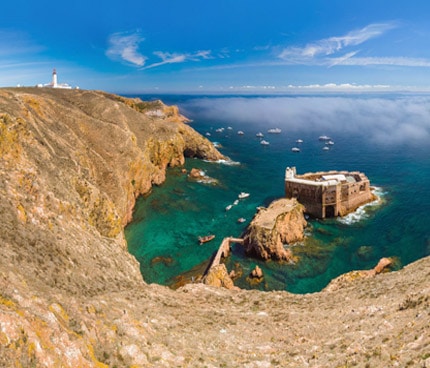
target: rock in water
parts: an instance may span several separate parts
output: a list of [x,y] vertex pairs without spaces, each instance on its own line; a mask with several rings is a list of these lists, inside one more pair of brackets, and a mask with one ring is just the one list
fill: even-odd
[[263,277],[263,273],[261,269],[257,264],[250,274],[250,277],[255,278],[261,279]]
[[291,251],[285,248],[284,244],[291,244],[300,241],[304,239],[304,230],[307,224],[304,215],[304,206],[298,203],[296,199],[287,199],[283,198],[272,202],[268,208],[260,209],[251,222],[244,236],[244,245],[246,253],[252,255],[256,256],[265,260],[270,259],[292,261],[293,257]]

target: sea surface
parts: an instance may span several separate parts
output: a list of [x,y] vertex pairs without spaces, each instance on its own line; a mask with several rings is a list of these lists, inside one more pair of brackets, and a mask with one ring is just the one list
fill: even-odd
[[[231,161],[216,163],[187,158],[185,169],[198,168],[215,181],[202,182],[191,180],[178,168],[169,168],[166,183],[154,188],[149,196],[138,198],[132,222],[125,228],[129,251],[138,259],[144,281],[176,287],[193,280],[204,268],[224,237],[230,236],[239,237],[253,217],[258,206],[267,206],[274,200],[284,196],[284,178],[286,166],[295,166],[299,174],[314,171],[337,170],[362,171],[368,176],[380,199],[343,219],[309,220],[306,241],[291,248],[300,260],[294,264],[261,261],[245,256],[241,244],[234,244],[232,255],[225,261],[228,271],[234,269],[243,275],[234,283],[241,288],[267,290],[287,290],[294,293],[307,293],[321,290],[334,278],[348,271],[375,267],[381,257],[393,257],[397,269],[430,254],[430,96],[391,95],[187,96],[139,96],[146,100],[158,98],[169,104],[177,104],[183,114],[192,119],[191,126],[219,146],[219,150]],[[256,264],[264,271],[264,281],[257,285],[248,284],[247,277]],[[234,203],[240,192],[247,192],[251,194],[226,212],[226,206]],[[328,150],[323,150],[325,143],[317,139],[322,135],[328,135],[334,143]],[[214,233],[216,239],[202,245],[198,244],[198,237]],[[261,145],[261,138],[256,137],[257,132],[262,132],[269,145]],[[268,134],[270,128],[281,128],[280,134]],[[291,147],[300,147],[300,152],[292,152]],[[246,218],[245,223],[238,223],[237,218]]]

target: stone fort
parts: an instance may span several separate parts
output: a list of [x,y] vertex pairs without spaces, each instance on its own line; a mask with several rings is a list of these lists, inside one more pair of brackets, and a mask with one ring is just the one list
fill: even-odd
[[308,214],[317,218],[322,218],[342,216],[354,211],[360,206],[372,201],[376,198],[371,191],[369,178],[361,172],[334,171],[309,173],[301,175],[297,175],[295,167],[287,167],[285,175],[285,192],[287,198],[296,198],[300,203],[304,205]]

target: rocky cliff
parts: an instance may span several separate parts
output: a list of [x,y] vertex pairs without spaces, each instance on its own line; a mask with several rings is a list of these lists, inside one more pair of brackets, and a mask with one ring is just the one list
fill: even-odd
[[217,160],[222,157],[209,142],[185,124],[175,108],[167,107],[158,101],[146,102],[93,91],[26,89],[0,89],[0,241],[2,253],[0,260],[0,366],[9,367],[265,367],[273,366],[310,367],[372,366],[376,367],[429,365],[430,259],[426,258],[395,272],[351,281],[335,290],[308,295],[294,295],[284,292],[233,291],[200,285],[189,285],[176,291],[156,285],[146,285],[140,276],[138,264],[127,251],[122,228],[130,218],[136,196],[151,191],[151,185],[163,183],[166,166],[182,165],[185,155]]
[[304,230],[307,224],[304,215],[304,207],[294,199],[288,199],[284,198],[272,202],[268,208],[261,208],[254,217],[247,229],[244,235],[244,243],[245,251],[249,254],[265,260],[271,259],[278,260],[293,261],[294,257],[290,249],[286,249],[285,245],[290,245],[304,239]]

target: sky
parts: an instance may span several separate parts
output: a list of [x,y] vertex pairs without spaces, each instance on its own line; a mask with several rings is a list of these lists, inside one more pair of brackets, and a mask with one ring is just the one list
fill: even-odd
[[360,92],[365,91],[409,91],[430,92],[430,0],[265,0],[181,0],[121,0],[75,0],[66,2],[47,0],[14,0],[1,5],[0,40],[0,86],[29,86],[50,82],[53,68],[57,70],[59,82],[86,89],[95,89],[118,93],[216,93],[220,94],[346,91]]

